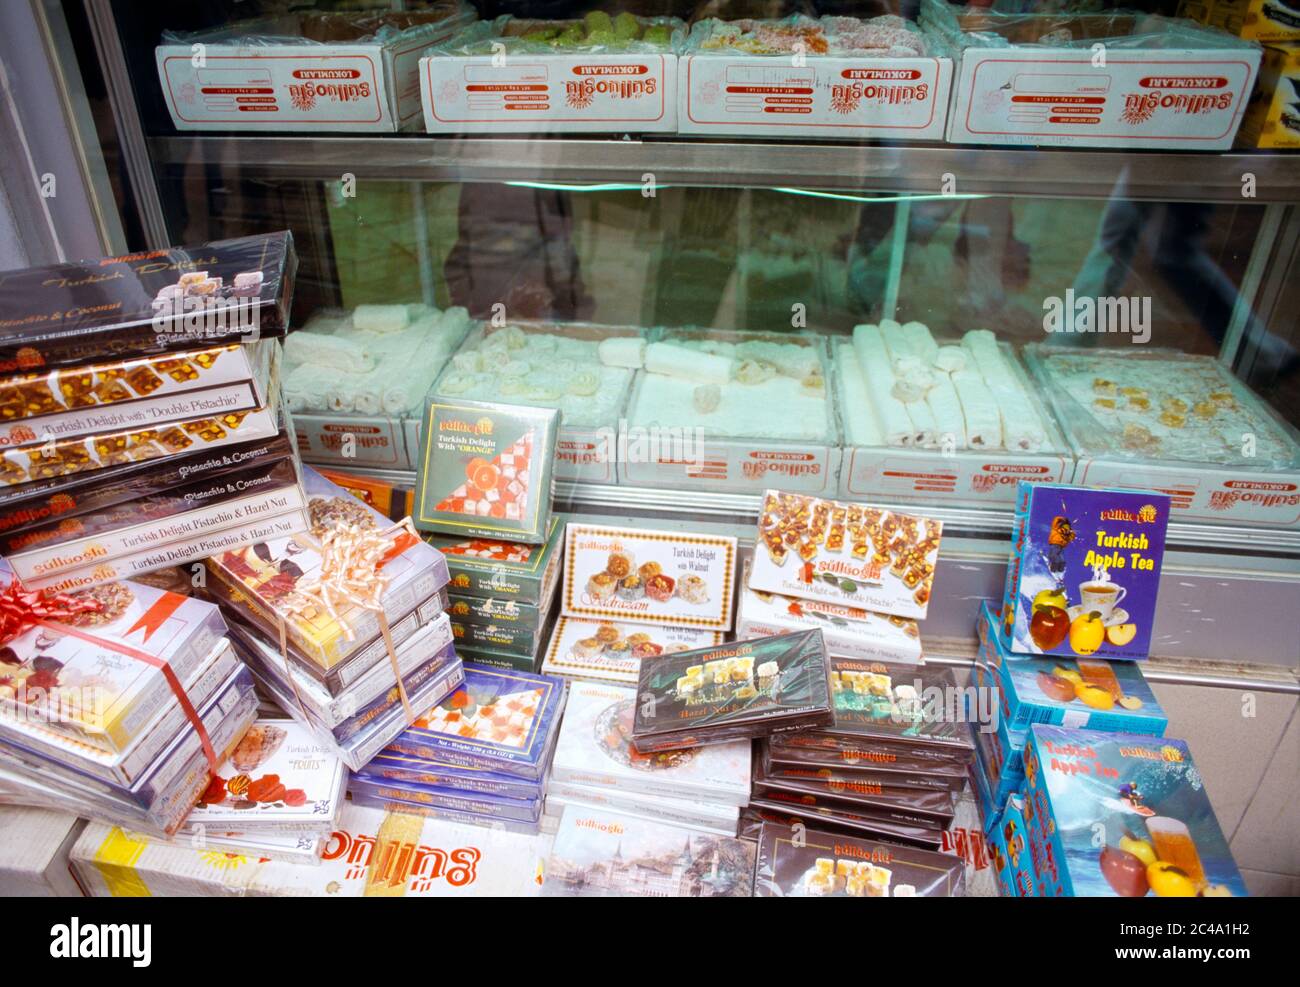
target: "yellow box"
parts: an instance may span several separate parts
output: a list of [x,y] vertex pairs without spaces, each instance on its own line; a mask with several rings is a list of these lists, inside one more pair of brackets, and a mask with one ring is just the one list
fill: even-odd
[[1256,89],[1248,106],[1237,139],[1238,147],[1300,149],[1300,41],[1294,43],[1265,46]]
[[1300,9],[1295,4],[1295,0],[1185,0],[1178,7],[1179,15],[1206,24],[1215,26],[1244,39],[1268,42],[1300,40]]

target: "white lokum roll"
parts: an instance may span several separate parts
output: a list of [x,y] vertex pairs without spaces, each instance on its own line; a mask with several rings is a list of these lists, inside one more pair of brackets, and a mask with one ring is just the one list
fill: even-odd
[[400,331],[410,324],[410,315],[406,304],[360,304],[353,310],[352,321],[354,327],[359,330],[384,333]]
[[893,360],[892,369],[895,380],[890,392],[897,398],[906,404],[924,399],[928,391],[935,384],[935,375],[927,363],[918,357],[909,355]]
[[301,330],[311,333],[333,333],[342,328],[352,329],[351,313],[343,309],[329,308],[316,309],[303,326]]
[[990,391],[998,408],[1001,420],[1002,444],[1007,450],[1033,452],[1046,445],[1047,436],[1041,418],[1023,389],[1018,378],[1003,356],[995,335],[989,330],[973,330],[965,334],[963,342]]
[[878,447],[885,443],[868,394],[866,382],[853,346],[846,342],[837,346],[837,360],[842,385],[843,411],[850,444]]
[[730,381],[733,360],[727,357],[720,356],[672,343],[657,342],[647,345],[645,355],[645,369],[650,372],[706,383],[724,384]]
[[422,405],[425,394],[429,388],[430,378],[422,374],[418,377],[412,377],[393,381],[384,388],[381,398],[381,408],[384,414],[395,416],[409,415]]
[[968,368],[968,359],[966,350],[960,344],[946,344],[937,348],[933,363],[936,368],[950,374],[960,372]]
[[970,330],[963,336],[962,343],[975,367],[988,385],[993,387],[1010,380],[1010,372],[1000,352],[996,337],[990,330]]
[[914,442],[916,431],[904,404],[891,394],[894,381],[888,354],[880,328],[873,325],[857,325],[853,333],[853,346],[873,413],[885,444],[893,446],[911,446]]
[[913,321],[902,325],[902,333],[914,355],[929,365],[933,365],[939,347],[927,326],[919,321]]
[[597,349],[598,357],[602,365],[632,369],[639,369],[645,364],[646,350],[646,341],[640,337],[623,337],[615,336],[600,340]]
[[1002,448],[1001,416],[993,394],[978,374],[968,370],[954,374],[951,378],[961,404],[968,446],[973,449],[988,450]]
[[363,373],[373,369],[375,365],[374,357],[364,346],[342,336],[326,335],[299,331],[289,334],[284,341],[285,354],[292,363],[330,369],[352,374]]
[[934,418],[937,444],[943,450],[946,446],[946,436],[951,436],[951,449],[963,449],[967,447],[966,427],[960,400],[951,379],[945,374],[941,374],[926,396],[926,402]]
[[879,325],[880,332],[890,359],[890,363],[900,358],[914,354],[910,342],[899,323],[891,319],[882,319]]
[[291,411],[325,410],[325,399],[333,381],[338,375],[331,371],[311,365],[304,364],[295,368],[283,379],[282,390]]
[[923,398],[912,402],[905,402],[904,406],[914,426],[913,445],[926,448],[934,447],[937,443],[937,433],[936,422],[929,406]]

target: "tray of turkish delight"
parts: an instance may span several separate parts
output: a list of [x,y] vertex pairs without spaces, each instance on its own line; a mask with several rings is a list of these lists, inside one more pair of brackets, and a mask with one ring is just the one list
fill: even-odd
[[970,330],[957,340],[937,340],[924,323],[882,319],[878,325],[858,325],[850,337],[832,342],[837,407],[843,424],[845,452],[839,481],[841,494],[937,503],[1013,504],[1018,481],[1068,482],[1075,464],[1067,442],[1011,347],[986,330]]
[[628,407],[622,477],[628,484],[726,491],[758,491],[772,484],[803,492],[834,492],[838,475],[840,437],[828,381],[829,365],[823,337],[806,332],[772,333],[715,330],[662,332],[647,345]]
[[1236,521],[1291,527],[1300,526],[1300,436],[1217,359],[1158,348],[1084,349],[1032,344],[1024,347],[1027,363],[1050,399],[1078,463],[1073,482],[1095,486],[1158,490],[1171,495],[1173,519]]

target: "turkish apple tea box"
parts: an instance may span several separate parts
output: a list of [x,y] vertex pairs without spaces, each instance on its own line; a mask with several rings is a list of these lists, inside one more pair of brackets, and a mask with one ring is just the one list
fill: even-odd
[[979,630],[981,662],[994,672],[1000,691],[1000,714],[1008,730],[1023,730],[1033,723],[1059,724],[1069,727],[1143,734],[1162,735],[1167,725],[1167,717],[1146,681],[1138,663],[1087,658],[1028,658],[1007,652],[998,634],[997,621],[987,604],[982,605]]
[[561,607],[564,616],[692,627],[702,629],[729,630],[732,625],[731,601],[737,568],[736,537],[624,528],[570,522],[566,528]]
[[992,830],[990,845],[996,870],[1000,895],[1004,897],[1036,897],[1035,870],[1029,846],[1028,825],[1025,819],[1023,796],[1014,793],[1006,799],[996,825]]
[[0,374],[27,374],[61,366],[79,367],[96,362],[282,335],[287,328],[296,263],[292,235],[286,231],[179,247],[0,273]]
[[638,752],[649,753],[683,747],[703,746],[787,731],[827,727],[832,720],[828,663],[820,630],[726,644],[642,661],[631,742]]
[[755,896],[832,897],[960,897],[966,884],[964,862],[953,856],[835,833],[821,829],[798,829],[770,822],[763,825],[758,838]]
[[331,828],[342,804],[347,771],[341,760],[326,746],[318,742],[305,728],[291,719],[258,719],[212,777],[186,823],[215,831],[233,827],[286,832]]
[[1035,724],[1025,752],[1026,813],[1033,818],[1031,824],[1048,849],[1040,875],[1050,896],[1114,896],[1129,897],[1244,896],[1248,893],[1209,800],[1204,781],[1184,740],[1081,730]]
[[462,536],[507,539],[528,544],[543,544],[547,540],[553,495],[554,457],[561,414],[556,410],[478,401],[430,397],[425,406],[414,521],[421,530]]
[[741,586],[736,636],[740,639],[821,628],[829,654],[860,659],[919,663],[924,659],[917,622],[909,618],[881,615],[838,603],[812,599],[799,599],[749,588],[748,565]]
[[[175,700],[170,682],[186,682],[201,665],[227,631],[219,610],[212,604],[166,592],[141,583],[107,583],[75,596],[77,611],[64,619],[52,618],[15,636],[0,651],[0,703],[10,710],[42,719],[68,737],[107,751],[122,752],[165,704]],[[0,562],[0,583],[13,578],[7,566]]]
[[942,522],[870,506],[772,490],[764,493],[749,588],[782,595],[823,601],[906,618],[924,619],[930,601],[942,530]]
[[336,609],[300,592],[302,587],[310,587],[321,571],[323,541],[328,534],[353,526],[363,535],[387,539],[390,543],[374,574],[386,582],[380,598],[387,620],[393,624],[410,614],[448,583],[447,566],[441,554],[405,529],[393,523],[311,469],[304,466],[303,485],[309,501],[311,529],[293,536],[248,544],[216,554],[206,562],[212,576],[243,592],[242,602],[254,617],[277,628],[282,625],[297,654],[305,656],[324,674],[346,661],[352,654],[381,635],[377,613],[351,604]]
[[542,666],[543,673],[593,680],[636,685],[642,661],[662,655],[714,646],[723,642],[723,632],[681,627],[660,627],[649,625],[560,617],[553,630]]
[[449,591],[454,594],[503,603],[507,601],[534,607],[545,607],[558,580],[565,526],[562,519],[552,516],[544,542],[540,545],[486,538],[431,535],[426,540],[444,556],[450,573]]
[[1146,658],[1150,649],[1171,498],[1165,494],[1021,482],[1018,489],[1011,564],[1008,568],[999,631],[1007,650],[1021,654],[1135,660]]
[[583,786],[678,799],[691,799],[734,806],[746,804],[750,789],[751,743],[744,739],[716,745],[642,753],[632,745],[637,690],[597,682],[572,682],[552,766],[551,779]]
[[560,679],[528,673],[467,665],[464,685],[432,708],[392,742],[391,749],[409,755],[508,774],[535,780],[543,777],[553,745],[564,695],[564,683]]

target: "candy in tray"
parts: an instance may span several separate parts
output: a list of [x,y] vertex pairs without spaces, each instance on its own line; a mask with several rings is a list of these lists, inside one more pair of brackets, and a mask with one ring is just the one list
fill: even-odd
[[829,667],[819,629],[664,656],[643,660],[632,732],[632,746],[641,753],[717,744],[787,731],[829,727],[832,720]]

